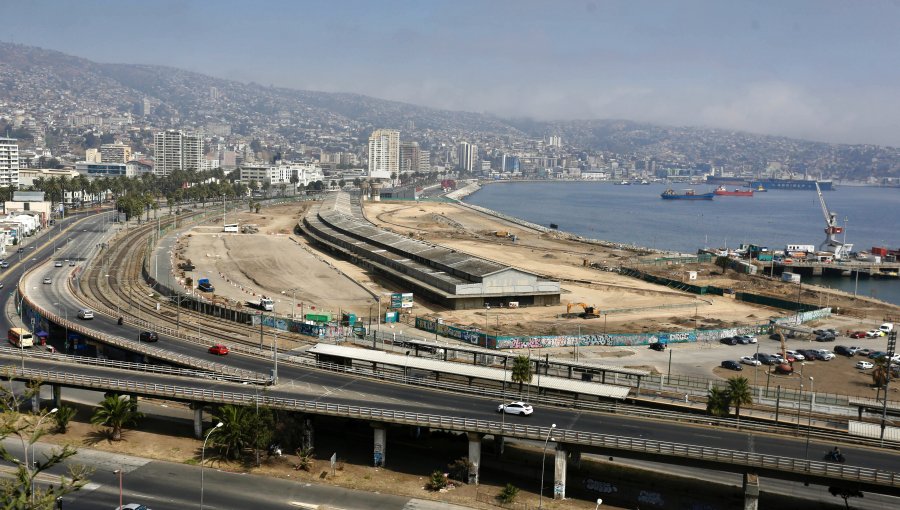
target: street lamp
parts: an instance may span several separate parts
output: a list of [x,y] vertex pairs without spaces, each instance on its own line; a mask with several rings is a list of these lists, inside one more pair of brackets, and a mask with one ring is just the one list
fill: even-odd
[[119,481],[119,509],[116,510],[122,509],[123,503],[123,473],[122,469],[116,469],[113,473],[118,475]]
[[596,503],[595,510],[598,510],[601,505],[603,501],[601,498],[598,498],[596,501]]
[[546,453],[546,449],[552,432],[556,427],[556,424],[552,424],[548,430],[543,449],[542,460],[542,465],[540,486],[539,497],[539,509],[543,508],[542,507],[542,500],[544,481],[544,469]]
[[[808,415],[808,422],[806,439],[806,443],[805,454],[807,462],[809,461],[808,452],[809,448],[811,425],[811,418],[812,408],[814,397],[814,377],[810,376],[809,378],[810,382],[810,401]],[[808,464],[807,467],[808,470]]]
[[200,510],[202,510],[204,505],[204,471],[205,453],[205,449],[206,443],[211,435],[218,429],[225,424],[222,422],[218,422],[207,434],[204,440],[201,452],[201,463],[200,467],[201,481],[200,487],[201,491],[200,500]]
[[[39,431],[42,421],[49,416],[57,412],[59,408],[53,408],[42,416],[38,421],[35,428],[35,432]],[[34,479],[37,474],[36,469],[32,469],[31,482],[31,497],[32,505],[34,502]],[[36,460],[35,447],[33,442],[31,445],[31,454],[32,462],[31,467],[36,468],[37,464]],[[26,467],[28,467],[27,450],[26,453]]]

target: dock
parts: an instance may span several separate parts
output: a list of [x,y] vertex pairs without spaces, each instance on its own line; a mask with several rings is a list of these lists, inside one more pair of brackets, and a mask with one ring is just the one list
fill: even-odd
[[794,260],[790,262],[778,261],[762,262],[765,272],[771,268],[775,275],[785,272],[791,272],[809,276],[837,276],[896,279],[900,273],[900,262],[890,262],[878,263],[863,261],[836,261],[832,262],[800,261]]

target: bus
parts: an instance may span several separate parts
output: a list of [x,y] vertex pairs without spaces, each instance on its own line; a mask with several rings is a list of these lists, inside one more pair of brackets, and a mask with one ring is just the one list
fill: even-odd
[[11,344],[16,347],[33,347],[33,334],[23,328],[11,328],[8,332],[8,339]]

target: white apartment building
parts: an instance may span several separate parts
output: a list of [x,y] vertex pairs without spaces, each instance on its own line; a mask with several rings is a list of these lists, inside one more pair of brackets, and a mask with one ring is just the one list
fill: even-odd
[[369,139],[368,156],[368,163],[369,177],[375,179],[390,179],[392,174],[398,174],[400,169],[399,160],[400,133],[398,130],[382,129],[378,129],[373,132]]
[[198,135],[191,135],[175,130],[167,130],[154,135],[156,161],[154,169],[154,173],[159,176],[166,176],[177,170],[190,171],[200,171],[202,167],[203,150],[202,137]]
[[119,143],[114,144],[101,144],[100,151],[101,158],[99,162],[110,163],[126,163],[132,159],[132,150],[130,146]]
[[10,138],[0,138],[0,186],[7,186],[18,187],[19,155],[17,140]]
[[461,142],[457,148],[457,157],[458,167],[463,170],[470,172],[477,170],[480,170],[480,164],[478,161],[478,152],[477,145],[466,142]]
[[98,149],[90,148],[91,149],[86,149],[85,153],[85,157],[84,161],[92,163],[99,163],[103,160],[100,152]]
[[253,180],[259,184],[266,183],[272,185],[291,184],[292,179],[296,177],[298,187],[306,187],[310,182],[324,181],[324,175],[320,166],[314,163],[284,162],[276,165],[241,166],[240,171],[240,181],[246,184]]
[[399,148],[399,161],[400,173],[413,173],[419,171],[420,151],[418,142],[412,141],[408,141],[404,142],[401,142]]

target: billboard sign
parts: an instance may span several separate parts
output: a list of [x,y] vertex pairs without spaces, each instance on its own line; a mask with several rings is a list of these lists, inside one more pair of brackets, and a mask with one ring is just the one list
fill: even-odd
[[395,293],[391,295],[391,301],[390,308],[413,308],[413,293]]

